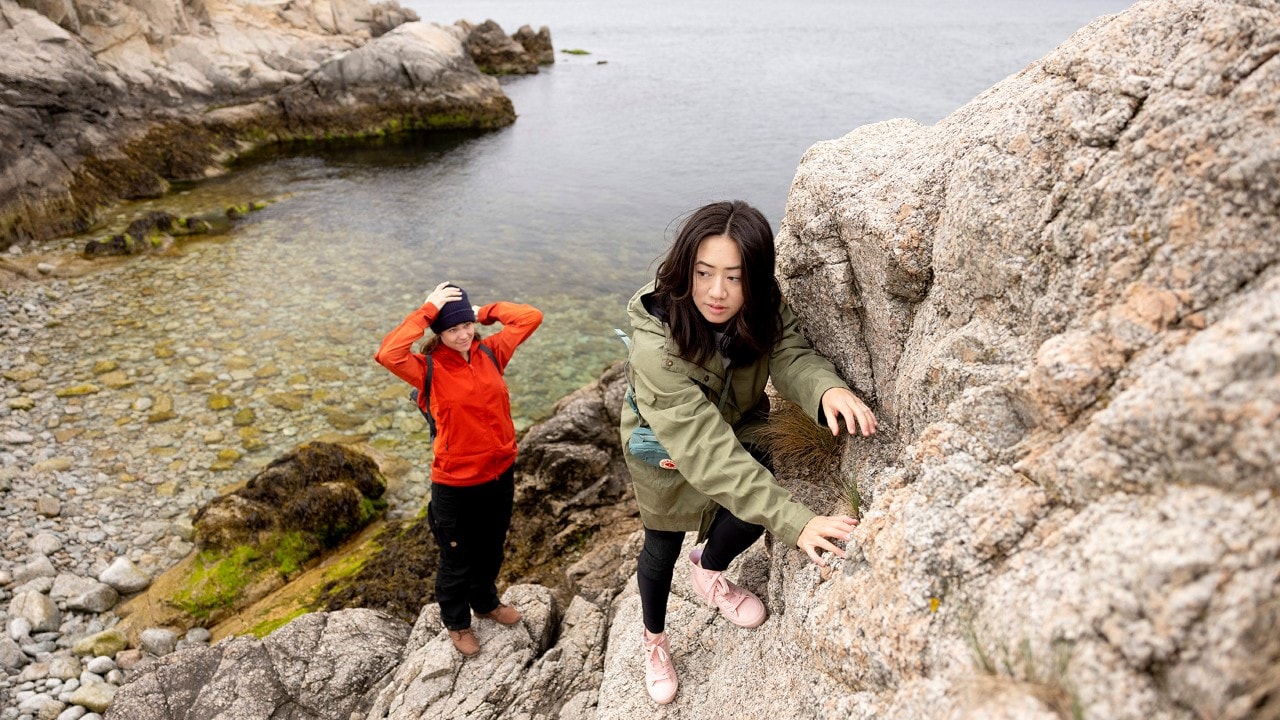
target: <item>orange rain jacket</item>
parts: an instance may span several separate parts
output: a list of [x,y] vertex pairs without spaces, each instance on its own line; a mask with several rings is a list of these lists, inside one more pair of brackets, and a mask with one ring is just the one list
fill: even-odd
[[[483,343],[492,350],[500,368],[479,348],[480,338],[473,340],[468,360],[455,350],[439,344],[434,350],[430,410],[437,423],[437,435],[433,443],[432,482],[455,486],[477,485],[495,479],[515,461],[517,448],[508,390],[502,375],[516,348],[535,331],[542,321],[542,313],[532,306],[506,302],[498,302],[479,308],[476,322],[484,326],[501,321],[504,329],[483,339]],[[419,405],[423,402],[422,389],[426,371],[425,355],[411,352],[411,345],[421,338],[440,310],[425,302],[384,338],[374,359],[419,391]]]

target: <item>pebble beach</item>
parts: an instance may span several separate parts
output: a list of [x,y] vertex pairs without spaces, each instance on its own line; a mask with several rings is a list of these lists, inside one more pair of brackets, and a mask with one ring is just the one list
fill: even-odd
[[[260,247],[214,242],[196,244],[179,254],[110,261],[82,277],[58,278],[56,253],[41,267],[46,279],[16,283],[0,299],[0,517],[3,542],[0,568],[0,720],[95,718],[129,674],[153,659],[190,643],[208,642],[209,632],[199,628],[181,637],[162,627],[144,633],[143,648],[126,649],[111,630],[118,620],[113,609],[193,550],[191,517],[194,510],[299,443],[319,439],[361,439],[403,454],[416,467],[391,488],[390,517],[416,514],[426,490],[427,443],[416,443],[424,424],[405,399],[404,387],[370,360],[381,330],[344,313],[340,295],[313,302],[280,292],[276,309],[311,302],[287,331],[270,321],[271,309],[243,304],[218,288],[244,281],[270,288],[269,279],[241,271]],[[256,292],[260,301],[271,304],[272,293]]]

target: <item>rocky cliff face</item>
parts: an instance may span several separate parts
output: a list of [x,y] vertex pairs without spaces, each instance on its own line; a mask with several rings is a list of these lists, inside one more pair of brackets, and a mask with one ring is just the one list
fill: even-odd
[[[894,120],[813,147],[799,167],[780,234],[780,276],[814,343],[873,402],[883,422],[880,436],[844,440],[841,472],[856,478],[865,514],[849,558],[823,573],[793,549],[759,542],[729,572],[764,598],[772,617],[756,631],[731,627],[695,599],[684,574],[677,574],[668,621],[682,691],[663,717],[892,718],[1280,718],[1280,508],[1277,503],[1280,399],[1280,122],[1280,7],[1274,2],[1148,0],[1080,31],[1064,45],[931,128]],[[464,662],[450,652],[433,607],[424,610],[391,677],[349,690],[364,717],[651,718],[639,660],[639,606],[632,579],[561,608],[549,591],[521,585],[507,592],[528,618],[519,628],[478,627],[485,653]],[[612,557],[615,579],[634,572],[635,539]],[[587,448],[564,456],[590,459],[606,478],[610,462]]]
[[514,121],[512,105],[493,78],[481,74],[462,44],[467,35],[457,28],[421,23],[393,2],[373,5],[364,0],[288,0],[280,4],[219,0],[175,2],[152,0],[0,0],[0,245],[87,229],[102,206],[123,199],[163,194],[170,181],[203,177],[229,156],[258,144],[283,140],[362,136],[430,127],[497,127]]
[[[1264,701],[1275,716],[1280,568],[1280,470],[1280,121],[1280,6],[1273,2],[1149,2],[1082,30],[1063,46],[931,128],[900,120],[867,127],[809,150],[796,177],[780,236],[784,286],[815,342],[876,404],[887,431],[875,442],[851,442],[844,458],[869,504],[857,541],[865,557],[832,582],[809,611],[822,629],[812,637],[822,667],[849,688],[843,705],[852,717],[964,716],[992,703],[1055,711],[1078,704],[1088,717],[1253,717]],[[960,691],[975,682],[997,689],[972,698]]]

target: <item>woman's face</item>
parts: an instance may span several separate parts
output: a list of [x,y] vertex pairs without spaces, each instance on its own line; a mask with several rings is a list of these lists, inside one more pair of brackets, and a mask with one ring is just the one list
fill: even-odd
[[469,351],[474,334],[474,322],[464,322],[449,328],[443,331],[440,336],[441,341],[444,345],[461,353],[465,354]]
[[737,244],[727,236],[715,235],[703,239],[698,247],[694,269],[693,286],[693,298],[699,311],[708,322],[719,325],[731,321],[741,310],[744,304],[742,259]]

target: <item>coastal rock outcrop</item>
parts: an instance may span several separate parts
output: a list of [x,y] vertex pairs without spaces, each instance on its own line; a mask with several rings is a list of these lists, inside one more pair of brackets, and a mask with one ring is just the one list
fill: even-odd
[[270,142],[378,135],[413,129],[501,127],[514,121],[514,109],[494,78],[481,74],[454,29],[423,22],[393,2],[371,5],[366,0],[296,1],[270,5],[217,0],[172,4],[145,2],[31,3],[0,0],[0,245],[88,229],[102,208],[117,200],[159,196],[175,181],[204,177],[237,153]]
[[[882,422],[876,438],[843,438],[837,475],[854,478],[863,516],[848,555],[824,570],[766,536],[736,561],[728,573],[764,599],[771,618],[755,631],[732,627],[694,596],[685,573],[677,572],[667,621],[682,689],[664,717],[893,718],[1274,718],[1280,715],[1280,473],[1280,269],[1280,130],[1274,98],[1280,95],[1280,15],[1272,2],[1143,0],[1124,13],[1097,20],[1054,51],[930,128],[902,120],[871,125],[812,148],[802,160],[779,234],[779,275],[812,341],[874,406]],[[385,660],[345,684],[341,709],[358,717],[636,718],[656,712],[643,687],[633,566],[639,535],[629,532],[593,567],[600,584],[563,604],[549,588],[515,585],[504,596],[526,614],[518,628],[478,623],[482,655],[464,662],[452,654],[433,605],[423,609],[411,634],[389,629]],[[573,514],[613,492],[620,382],[614,368],[521,442],[520,486],[530,512]],[[282,699],[275,687],[250,688],[251,674],[224,662],[216,687],[243,686],[227,697]],[[120,689],[110,715],[158,688],[166,676],[151,672]],[[337,643],[285,654],[303,675],[311,657],[322,674]],[[585,490],[570,502],[539,499],[542,488],[563,489],[567,477]],[[183,650],[162,660],[172,678],[185,657]],[[293,621],[305,628],[332,622],[319,613]],[[803,498],[816,496],[794,477],[783,477]],[[589,537],[593,553],[610,544],[599,531]]]
[[1089,26],[1052,53],[930,128],[903,120],[872,125],[809,149],[798,170],[779,237],[781,278],[813,341],[876,406],[883,428],[877,440],[848,442],[843,465],[856,476],[868,511],[855,538],[861,554],[808,609],[819,668],[842,683],[841,717],[974,717],[993,703],[1028,708],[1008,717],[1081,711],[1093,718],[1253,717],[1265,705],[1275,717],[1280,603],[1280,289],[1280,125],[1274,100],[1280,93],[1280,13],[1274,3],[1148,1]]
[[487,20],[477,26],[463,20],[455,23],[455,28],[473,60],[483,72],[493,75],[510,75],[535,74],[539,72],[539,65],[555,63],[549,29],[544,26],[535,34],[530,26],[522,26],[515,34],[508,36],[498,24],[491,20]]
[[369,708],[372,692],[385,684],[402,660],[410,628],[405,622],[365,608],[302,616],[261,641],[245,635],[215,645],[189,648],[163,657],[149,671],[116,693],[105,717],[133,720],[228,717],[246,718],[287,717],[347,720],[355,711]]

